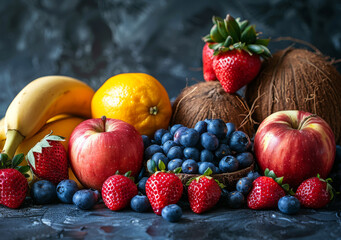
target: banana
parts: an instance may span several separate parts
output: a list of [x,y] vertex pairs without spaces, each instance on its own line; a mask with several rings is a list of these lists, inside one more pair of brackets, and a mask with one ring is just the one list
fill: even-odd
[[21,90],[9,106],[5,115],[5,123],[6,141],[3,150],[12,159],[20,143],[26,138],[29,138],[39,131],[50,118],[60,114],[70,114],[87,118],[91,118],[91,102],[94,92],[88,85],[81,81],[70,77],[62,76],[46,76],[34,80]]

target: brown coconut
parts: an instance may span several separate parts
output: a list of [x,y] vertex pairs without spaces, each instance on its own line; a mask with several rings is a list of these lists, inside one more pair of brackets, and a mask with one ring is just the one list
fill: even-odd
[[186,88],[182,91],[173,104],[173,113],[171,121],[171,125],[178,124],[182,124],[187,127],[193,128],[198,121],[209,119],[221,119],[225,121],[234,123],[238,129],[245,132],[250,136],[252,136],[254,132],[253,123],[250,114],[249,108],[245,100],[236,94],[230,94],[225,92],[218,81],[214,81],[210,82],[201,82]]
[[328,59],[320,54],[316,54],[307,50],[301,49],[288,48],[274,54],[273,57],[264,62],[263,68],[257,78],[248,85],[246,93],[246,99],[253,111],[253,119],[258,122],[263,121],[266,117],[275,112],[282,110],[301,110],[316,114],[328,122],[334,132],[337,143],[341,144],[341,75],[331,63],[326,60]]

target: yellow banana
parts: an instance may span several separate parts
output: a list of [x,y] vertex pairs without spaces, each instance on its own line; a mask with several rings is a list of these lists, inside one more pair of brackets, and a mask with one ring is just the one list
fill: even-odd
[[5,126],[5,122],[3,117],[0,121],[0,148],[3,149],[6,139]]
[[5,121],[6,141],[3,150],[12,159],[20,143],[26,138],[30,138],[39,131],[50,118],[60,114],[70,114],[90,118],[91,116],[91,101],[94,91],[85,83],[76,79],[64,76],[44,76],[33,81],[20,91],[18,95],[14,99],[8,108],[5,117]]

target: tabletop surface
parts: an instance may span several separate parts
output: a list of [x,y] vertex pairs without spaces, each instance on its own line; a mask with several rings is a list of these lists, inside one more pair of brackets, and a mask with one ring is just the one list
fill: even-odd
[[128,208],[119,212],[111,211],[102,203],[97,204],[93,210],[86,211],[80,210],[72,204],[32,205],[28,200],[20,209],[16,210],[0,207],[0,239],[131,239],[310,239],[341,239],[341,199],[331,203],[328,208],[318,210],[306,209],[301,209],[297,215],[286,215],[276,210],[270,210],[230,209],[221,206],[202,214],[196,214],[185,208],[182,219],[177,223],[169,223],[161,217],[151,212],[145,213],[136,213]]

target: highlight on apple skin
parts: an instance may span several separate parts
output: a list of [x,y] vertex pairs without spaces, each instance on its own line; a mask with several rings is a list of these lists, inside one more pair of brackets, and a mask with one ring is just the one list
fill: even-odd
[[131,176],[137,176],[142,166],[144,148],[142,138],[136,129],[132,125],[120,120],[101,117],[103,118],[89,119],[84,121],[77,126],[72,133],[69,142],[69,158],[71,167],[77,178],[86,188],[92,188],[100,191],[103,183],[107,178],[113,175],[118,171],[121,175],[131,170]]
[[260,167],[263,171],[267,168],[274,171],[277,176],[284,176],[284,183],[288,183],[292,187],[296,187],[305,179],[316,176],[319,172],[322,178],[326,178],[330,172],[334,163],[336,147],[334,135],[328,123],[318,116],[307,112],[301,111],[287,110],[289,111],[281,111],[274,113],[266,118],[260,125],[256,133],[254,143],[254,149],[257,160]]

